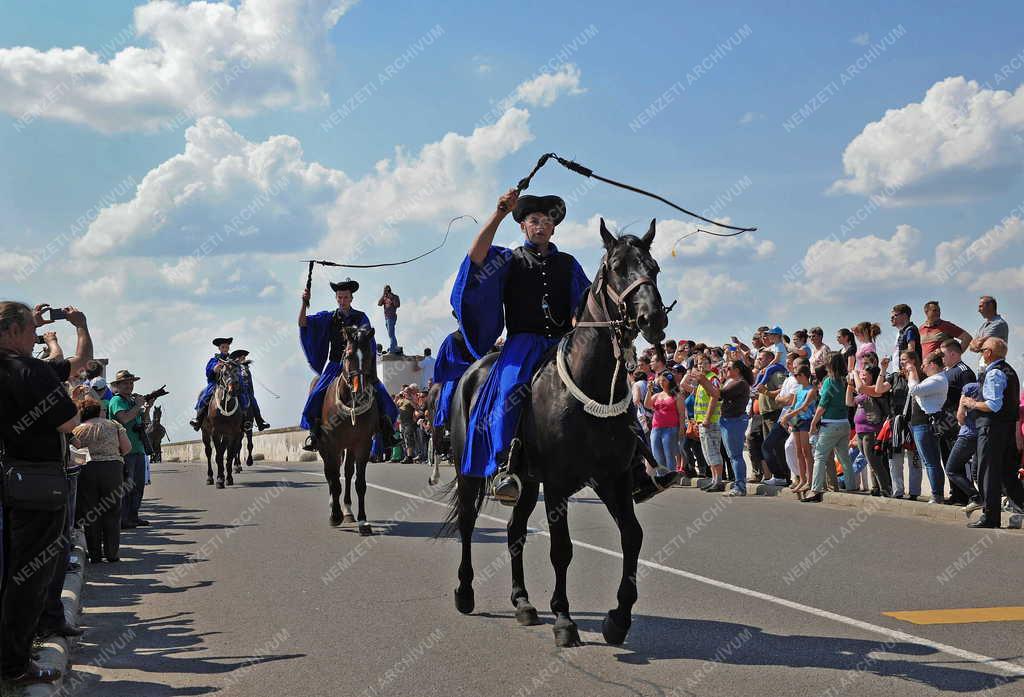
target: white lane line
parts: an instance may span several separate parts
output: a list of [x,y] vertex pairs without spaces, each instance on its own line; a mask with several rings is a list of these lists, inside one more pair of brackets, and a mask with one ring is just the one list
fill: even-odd
[[[894,640],[926,646],[958,658],[992,667],[1012,676],[1024,677],[1024,666],[1014,663],[997,659],[918,636],[856,619],[726,582],[650,561],[640,559],[638,564],[711,586],[768,602],[820,618],[826,619],[890,638]],[[415,494],[368,482],[366,486],[391,494],[447,508],[447,504]],[[588,549],[618,559],[623,559],[621,552],[573,539],[573,546]],[[481,513],[478,517],[506,525],[508,520]],[[531,527],[529,532],[550,537],[549,532]],[[324,475],[300,470],[283,470],[320,477]]]

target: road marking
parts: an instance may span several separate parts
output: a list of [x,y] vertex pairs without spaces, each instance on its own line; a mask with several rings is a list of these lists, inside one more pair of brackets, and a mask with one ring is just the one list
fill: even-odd
[[956,624],[988,622],[1024,621],[1024,606],[1005,606],[1003,607],[973,608],[886,612],[881,614],[918,625],[947,624]]
[[[1024,666],[962,649],[946,644],[817,608],[723,581],[646,560],[639,559],[640,565],[711,586],[771,603],[820,618],[830,620],[895,640],[929,647],[954,657],[995,668],[1008,675],[1024,677]],[[366,486],[391,494],[447,508],[447,504],[430,498],[368,482]],[[621,552],[573,539],[573,547],[582,547],[618,559],[623,559]],[[502,524],[507,524],[507,519],[481,513],[478,517]],[[281,471],[295,472],[320,477],[324,475],[301,470],[272,468]],[[540,535],[550,537],[546,531],[530,527],[529,532]]]

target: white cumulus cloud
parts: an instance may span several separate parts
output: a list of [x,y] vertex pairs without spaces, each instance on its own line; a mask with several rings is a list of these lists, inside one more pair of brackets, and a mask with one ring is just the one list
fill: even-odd
[[102,132],[154,130],[188,124],[201,115],[246,116],[268,109],[320,105],[329,101],[321,86],[325,63],[331,55],[327,34],[356,0],[241,0],[237,2],[176,2],[153,0],[135,9],[132,28],[123,30],[95,52],[80,46],[42,50],[26,46],[0,49],[0,108],[18,119],[21,127],[40,117],[87,125]]
[[950,77],[933,85],[920,103],[913,103],[899,109],[888,110],[881,120],[868,124],[847,146],[842,157],[847,178],[836,181],[829,190],[834,193],[883,194],[887,205],[927,202],[960,202],[983,196],[995,188],[1006,188],[1022,171],[1024,159],[1024,85],[1014,92],[986,89],[962,77]]
[[535,106],[547,107],[554,103],[561,94],[577,95],[583,94],[586,90],[580,86],[581,73],[578,67],[570,62],[560,66],[558,70],[552,73],[543,73],[534,78],[521,83],[516,89],[515,98],[517,102]]

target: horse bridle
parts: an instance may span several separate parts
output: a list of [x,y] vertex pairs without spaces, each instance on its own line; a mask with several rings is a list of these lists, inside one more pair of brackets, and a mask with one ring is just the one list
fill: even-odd
[[235,403],[234,407],[228,412],[222,404],[218,404],[218,410],[225,416],[232,416],[238,409],[241,403],[238,395],[232,395],[229,388],[235,381],[234,376],[228,372],[227,367],[232,366],[240,368],[239,364],[230,359],[225,359],[221,358],[218,365],[223,367],[218,376],[218,387],[223,389],[224,397],[223,402],[226,403],[233,399]]
[[[612,347],[615,360],[631,372],[636,369],[635,349],[632,343],[640,332],[637,317],[632,317],[626,300],[633,292],[645,285],[650,285],[656,289],[657,285],[653,279],[647,276],[640,276],[627,285],[621,292],[615,291],[607,281],[608,258],[606,254],[595,280],[596,293],[588,293],[587,307],[593,317],[604,317],[604,320],[576,322],[574,328],[608,328],[612,330]],[[613,319],[607,304],[609,298],[614,304],[620,319]],[[668,307],[661,306],[666,315],[674,306]],[[601,300],[596,300],[595,295]]]
[[[362,369],[362,360],[361,351],[355,341],[346,336],[347,344],[344,359],[348,359],[353,354],[360,369],[350,371],[343,366],[341,377],[347,386],[352,396],[352,405],[345,404],[338,395],[337,403],[340,409],[348,413],[354,426],[356,417],[369,411],[374,402],[372,393],[367,380],[367,375]],[[353,378],[357,379],[354,387]]]

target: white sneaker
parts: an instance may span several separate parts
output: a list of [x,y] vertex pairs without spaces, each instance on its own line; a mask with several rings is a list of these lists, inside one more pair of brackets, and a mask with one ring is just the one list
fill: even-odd
[[767,479],[761,482],[762,484],[770,486],[786,486],[786,480],[781,478],[773,477],[774,478]]
[[979,503],[972,501],[965,505],[963,509],[964,514],[968,517],[974,512],[983,508],[983,506]]

